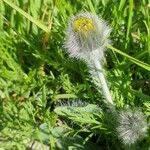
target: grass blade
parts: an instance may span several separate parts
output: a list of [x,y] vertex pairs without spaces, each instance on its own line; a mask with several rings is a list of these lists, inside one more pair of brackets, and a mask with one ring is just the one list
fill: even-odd
[[108,48],[109,48],[115,52],[119,53],[120,54],[128,59],[132,62],[145,69],[149,71],[150,71],[150,65],[138,60],[139,59],[136,59],[131,56],[130,56],[127,54],[111,46],[108,46]]
[[43,24],[38,20],[37,20],[23,10],[11,2],[7,0],[3,0],[3,1],[18,12],[33,23],[46,32],[49,32],[49,28]]

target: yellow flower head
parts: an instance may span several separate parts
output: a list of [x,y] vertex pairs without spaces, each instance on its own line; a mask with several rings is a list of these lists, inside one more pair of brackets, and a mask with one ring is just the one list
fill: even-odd
[[75,16],[72,17],[69,22],[68,25],[66,34],[65,45],[64,45],[70,55],[70,56],[83,59],[86,61],[90,61],[91,57],[92,56],[94,55],[100,59],[103,57],[103,54],[106,46],[109,42],[108,36],[109,36],[111,30],[109,26],[107,25],[105,21],[100,18],[96,15],[86,12],[84,13],[80,13]]
[[80,34],[84,36],[88,36],[88,33],[93,32],[96,30],[95,26],[90,18],[85,17],[82,17],[78,18],[75,20],[74,21],[73,25],[74,23],[74,30]]

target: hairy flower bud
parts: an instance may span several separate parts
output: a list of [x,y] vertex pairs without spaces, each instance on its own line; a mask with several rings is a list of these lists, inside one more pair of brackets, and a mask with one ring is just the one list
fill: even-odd
[[145,115],[140,111],[142,110],[137,109],[133,111],[130,109],[128,109],[128,110],[120,112],[118,119],[118,125],[117,130],[119,138],[120,138],[125,145],[130,145],[134,144],[138,141],[143,139],[146,135],[148,127]]

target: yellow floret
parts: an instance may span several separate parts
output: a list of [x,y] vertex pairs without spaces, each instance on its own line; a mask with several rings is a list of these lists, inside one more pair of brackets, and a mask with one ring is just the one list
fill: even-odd
[[89,32],[91,32],[95,31],[95,26],[93,25],[93,21],[90,19],[86,17],[79,17],[81,18],[77,18],[74,22],[74,30],[82,35],[83,35],[87,36]]

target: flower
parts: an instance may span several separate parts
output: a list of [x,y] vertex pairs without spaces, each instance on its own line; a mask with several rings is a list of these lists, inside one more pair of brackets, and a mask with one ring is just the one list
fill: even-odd
[[64,45],[68,52],[70,56],[70,57],[74,57],[79,59],[83,59],[88,65],[90,69],[90,73],[93,79],[93,80],[99,89],[102,89],[103,93],[104,97],[105,95],[106,102],[113,104],[112,98],[103,72],[102,69],[101,61],[104,56],[104,52],[107,45],[108,45],[109,41],[108,37],[111,31],[111,29],[104,20],[103,20],[96,15],[86,12],[84,13],[80,13],[75,16],[73,16],[70,20],[68,24],[65,43]]
[[133,110],[130,109],[120,112],[118,119],[118,125],[117,130],[119,138],[121,139],[124,144],[129,146],[134,144],[138,141],[143,139],[146,135],[148,127],[145,115],[142,113],[140,109],[136,109],[132,111]]
[[71,57],[80,58],[86,61],[86,62],[90,62],[90,60],[94,58],[98,58],[100,61],[102,57],[103,59],[104,53],[103,55],[106,45],[108,45],[109,41],[108,37],[111,31],[111,29],[104,20],[100,18],[96,15],[92,14],[88,12],[84,12],[86,13],[80,13],[75,16],[73,16],[70,20],[68,24],[65,43],[64,45],[68,52]]

